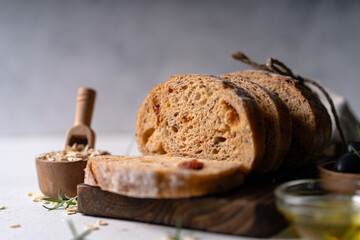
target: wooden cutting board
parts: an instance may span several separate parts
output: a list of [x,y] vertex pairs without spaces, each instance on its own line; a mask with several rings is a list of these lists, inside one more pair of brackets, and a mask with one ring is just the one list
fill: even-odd
[[315,163],[314,165],[299,169],[293,170],[280,170],[275,173],[252,177],[247,179],[244,185],[226,194],[182,199],[141,199],[124,196],[100,190],[100,188],[82,184],[78,185],[78,209],[82,214],[131,220],[164,225],[174,226],[178,215],[182,220],[182,227],[191,229],[202,230],[212,232],[255,237],[269,237],[286,228],[288,224],[281,214],[276,209],[275,202],[274,189],[280,184],[289,180],[318,177]]

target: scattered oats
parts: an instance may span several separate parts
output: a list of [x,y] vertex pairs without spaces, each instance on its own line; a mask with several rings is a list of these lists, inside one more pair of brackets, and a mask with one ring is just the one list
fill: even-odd
[[71,215],[76,214],[76,212],[72,212],[67,211],[63,212],[67,215]]
[[67,215],[69,215],[76,214],[78,211],[77,206],[74,206],[70,207],[63,212]]
[[0,210],[3,210],[5,208],[4,205],[0,205]]
[[96,223],[96,226],[105,226],[109,224],[107,222],[102,220],[98,220]]
[[67,155],[68,159],[70,157],[74,157],[75,156],[75,152],[68,152]]
[[183,238],[183,240],[198,240],[199,238],[193,235],[185,235]]
[[89,230],[93,231],[94,230],[98,230],[99,228],[97,226],[89,225],[85,225],[85,230]]
[[89,149],[89,145],[86,145],[84,149],[83,148],[83,152],[87,152]]
[[109,153],[105,151],[95,150],[91,148],[90,149],[88,145],[84,146],[83,144],[76,144],[76,143],[71,146],[65,146],[67,147],[63,150],[56,152],[52,152],[44,154],[39,154],[37,157],[38,159],[52,161],[81,161],[86,159],[90,157],[101,155],[108,155]]
[[31,197],[31,201],[34,202],[39,202],[43,200],[44,196],[44,194],[37,192],[30,192],[26,195],[30,197]]
[[42,200],[41,202],[45,204],[50,204],[50,201]]
[[8,225],[9,228],[17,228],[21,226],[20,224],[11,224],[13,225]]
[[40,154],[36,157],[39,158],[43,159],[47,157],[46,156],[45,154]]
[[70,207],[66,210],[68,211],[73,211],[73,212],[78,210],[77,207],[78,206],[75,206],[71,207],[70,209]]
[[74,155],[74,157],[83,158],[84,156],[82,152],[75,152]]
[[33,202],[41,202],[43,200],[44,196],[42,193],[36,192],[31,192],[27,194],[29,196],[33,199],[30,200]]

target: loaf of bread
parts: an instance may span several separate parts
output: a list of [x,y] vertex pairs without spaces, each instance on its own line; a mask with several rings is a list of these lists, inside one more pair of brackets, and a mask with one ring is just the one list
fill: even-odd
[[265,124],[265,154],[262,166],[258,173],[264,173],[277,170],[282,163],[289,149],[292,137],[292,130],[289,110],[276,94],[273,93],[263,87],[240,76],[225,74],[218,76],[229,80],[245,89],[255,100],[260,108],[263,112]]
[[290,167],[298,167],[307,164],[312,161],[311,156],[312,153],[322,150],[329,143],[331,136],[331,120],[325,108],[316,95],[307,88],[295,82],[291,78],[270,73],[263,71],[243,71],[233,73],[231,74],[248,78],[250,80],[260,85],[277,94],[289,109],[291,118],[293,131],[291,145],[283,165]]
[[144,155],[165,154],[172,156],[179,156],[208,159],[223,160],[224,166],[230,162],[240,163],[240,169],[245,175],[257,171],[262,168],[262,163],[265,150],[265,134],[263,114],[256,102],[244,89],[225,79],[213,76],[195,75],[182,75],[178,76],[172,76],[169,80],[154,87],[144,100],[138,112],[136,124],[136,139],[139,149]]
[[180,198],[191,197],[224,192],[234,188],[242,184],[244,180],[243,176],[240,172],[240,164],[234,161],[225,163],[221,161],[175,157],[161,156],[108,156],[91,157],[88,161],[85,171],[85,178],[84,183],[90,185],[99,187],[103,190],[132,197],[143,198]]

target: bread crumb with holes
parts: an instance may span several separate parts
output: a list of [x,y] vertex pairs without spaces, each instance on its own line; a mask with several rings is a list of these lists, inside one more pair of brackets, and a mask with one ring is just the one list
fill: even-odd
[[22,225],[18,224],[11,224],[13,225],[8,225],[9,228],[18,228]]
[[1,210],[5,209],[4,205],[0,205],[0,210]]

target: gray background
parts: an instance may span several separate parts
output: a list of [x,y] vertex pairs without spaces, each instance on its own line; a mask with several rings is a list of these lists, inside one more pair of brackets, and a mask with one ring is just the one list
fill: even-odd
[[329,88],[346,96],[355,111],[360,114],[359,60],[360,52],[360,1],[196,1],[0,1],[0,135],[38,134],[63,133],[73,124],[77,87],[90,86],[98,91],[92,126],[98,134],[126,132],[133,132],[138,107],[152,86],[166,80],[171,74],[200,73],[212,74],[225,73],[247,68],[230,58],[230,54],[240,49],[259,62],[264,62],[269,56],[281,59],[297,73],[316,79]]

